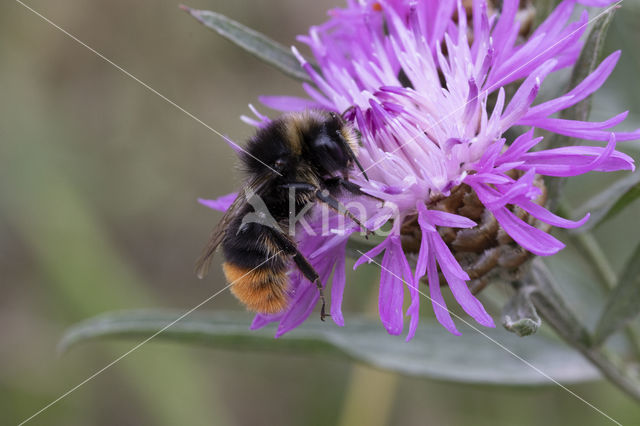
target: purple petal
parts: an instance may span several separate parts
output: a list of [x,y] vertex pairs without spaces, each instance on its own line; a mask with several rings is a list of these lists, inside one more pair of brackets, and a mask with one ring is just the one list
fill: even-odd
[[421,243],[416,264],[414,276],[414,282],[418,284],[420,280],[425,274],[430,257],[434,257],[433,256],[429,247],[429,241],[428,236],[429,232],[436,232],[434,227],[433,231],[431,231],[421,226],[422,235],[421,239]]
[[389,334],[398,335],[402,333],[403,327],[403,310],[404,288],[402,279],[398,277],[402,272],[398,270],[392,251],[386,250],[382,263],[381,280],[379,294],[379,314],[382,322]]
[[344,320],[342,312],[342,301],[346,282],[345,267],[345,251],[343,247],[340,253],[336,253],[336,260],[334,272],[331,285],[331,304],[330,311],[332,320],[339,326],[344,326]]
[[[348,230],[346,230],[344,235],[337,234],[334,236],[330,236],[325,238],[319,248],[307,255],[308,259],[311,260],[325,254],[335,257],[334,253],[336,248],[343,247],[346,243],[350,235],[354,232],[353,228]],[[321,228],[316,232],[320,232],[323,230]]]
[[455,214],[442,211],[434,210],[426,210],[425,213],[426,216],[430,222],[438,226],[443,226],[455,228],[471,228],[477,226],[477,223],[470,219],[466,217]]
[[571,16],[574,8],[575,1],[571,0],[567,1],[562,1],[541,24],[540,24],[531,37],[536,37],[542,35],[540,34],[551,35],[556,34],[564,25]]
[[455,228],[471,228],[477,225],[477,223],[466,217],[438,210],[428,210],[422,201],[417,203],[417,208],[420,216],[421,216],[424,223],[422,225],[426,228],[430,228],[430,225],[445,226]]
[[625,154],[615,151],[616,135],[610,132],[607,148],[579,146],[558,148],[525,154],[521,157],[525,162],[519,169],[535,168],[536,173],[549,176],[573,176],[586,173],[590,171],[604,171],[633,170],[633,159]]
[[519,123],[525,125],[556,127],[563,126],[565,131],[571,130],[574,131],[585,131],[609,129],[619,124],[624,121],[628,114],[627,110],[605,121],[599,122],[594,122],[571,120],[552,118],[537,118],[520,120]]
[[[581,139],[605,141],[609,139],[611,132],[604,130],[600,130],[601,123],[583,122],[574,120],[570,120],[555,118],[533,118],[526,120],[521,120],[518,124],[535,126],[552,132],[568,136]],[[640,139],[640,128],[630,132],[616,132],[615,134],[617,141],[627,141]]]
[[508,234],[512,238],[525,249],[539,256],[548,256],[556,253],[566,246],[550,235],[524,222],[506,208],[502,208],[492,212],[502,227]]
[[455,335],[462,335],[457,329],[449,311],[446,306],[446,304],[441,292],[440,283],[436,264],[435,255],[431,255],[428,259],[427,269],[430,297],[436,319],[450,332]]
[[578,0],[578,3],[580,3],[586,6],[599,7],[605,7],[617,1],[615,0]]
[[198,198],[197,202],[214,210],[225,212],[231,205],[235,200],[239,194],[236,192],[232,192],[234,193],[227,194],[212,200]]
[[503,164],[507,162],[519,161],[521,156],[539,143],[543,138],[541,137],[533,138],[534,130],[532,129],[518,137],[514,141],[500,157],[496,162],[498,164]]
[[[469,315],[482,325],[489,327],[495,327],[493,320],[476,297],[472,295],[465,281],[459,277],[452,265],[446,259],[450,254],[449,248],[445,245],[438,243],[438,238],[441,242],[442,240],[438,234],[433,233],[429,235],[431,246],[434,250],[441,270],[456,300],[465,311]],[[457,268],[461,267],[456,262]]]
[[243,150],[241,146],[234,142],[231,138],[226,135],[223,135],[223,138],[228,145],[238,154],[242,152],[243,152]]
[[324,109],[332,110],[335,107],[333,103],[324,96],[311,85],[307,83],[303,83],[303,88],[307,93],[311,97],[319,104],[323,106]]
[[474,183],[495,184],[508,184],[512,180],[504,176],[499,175],[492,173],[477,173],[479,174],[469,175],[465,178],[464,182],[470,184]]
[[[265,123],[259,121],[244,115],[241,115],[240,118],[243,122],[253,127],[259,128],[264,127]],[[233,149],[237,151],[237,152],[241,152],[241,151],[238,145],[233,144],[235,145],[231,145]]]
[[492,188],[486,187],[476,188],[478,195],[487,208],[493,211],[503,207],[507,204],[510,204],[514,198],[528,194],[534,189],[536,189],[538,193],[539,191],[533,184],[535,177],[535,173],[533,169],[530,169],[521,177],[517,181],[501,187],[499,192],[491,189]]
[[275,336],[277,338],[294,329],[308,318],[314,308],[319,297],[319,293],[316,285],[296,274],[296,279],[301,280],[300,284],[294,287],[296,290],[294,297],[290,303],[290,307],[281,320]]
[[436,232],[431,232],[429,235],[431,248],[433,249],[437,257],[441,270],[447,270],[451,276],[454,276],[463,281],[469,280],[469,276],[461,267],[440,235]]
[[308,109],[314,109],[323,108],[323,105],[311,100],[297,97],[287,96],[261,96],[257,99],[263,104],[273,109],[280,111],[302,111]]
[[559,98],[539,104],[531,108],[524,118],[549,116],[554,113],[572,106],[581,101],[594,92],[599,89],[609,76],[615,67],[621,53],[620,51],[616,51],[603,60],[599,66],[595,70],[573,89],[565,95]]
[[494,68],[490,79],[487,84],[493,86],[502,86],[529,75],[544,62],[551,58],[555,58],[575,46],[586,29],[588,20],[588,14],[586,10],[581,16],[580,20],[572,23],[567,26],[559,33],[555,35],[542,33],[536,33],[523,45],[519,46],[514,53],[505,51],[498,61],[500,64],[500,68]]
[[506,141],[505,139],[501,139],[488,146],[482,157],[478,162],[476,168],[480,171],[484,171],[490,169],[494,167],[495,162],[499,156],[502,149]]
[[418,288],[419,283],[413,281],[413,277],[410,266],[400,243],[400,238],[395,238],[392,240],[394,253],[397,259],[397,262],[403,278],[403,283],[409,287],[409,290],[411,302],[409,307],[407,310],[406,315],[410,317],[410,325],[406,340],[407,341],[411,340],[414,336],[418,326],[419,316],[420,292]]
[[583,225],[588,221],[590,215],[588,212],[580,221],[573,221],[562,218],[552,213],[543,207],[529,200],[523,200],[518,201],[516,204],[536,218],[544,222],[553,226],[570,229],[577,228]]
[[272,322],[279,322],[285,314],[283,313],[277,313],[279,314],[272,315],[260,314],[256,314],[250,327],[250,330],[255,330],[260,329]]
[[492,37],[494,40],[494,48],[498,51],[503,51],[509,37],[508,34],[513,33],[516,14],[518,10],[518,0],[505,0],[502,5],[502,12],[492,33]]
[[355,263],[353,269],[357,269],[361,265],[366,262],[371,263],[375,257],[388,247],[389,241],[391,237],[389,237],[380,244],[361,256]]
[[501,122],[502,128],[507,128],[524,116],[532,103],[536,97],[542,82],[548,74],[552,71],[558,61],[554,59],[550,59],[546,61],[531,74],[526,79],[520,86],[512,98],[505,110]]

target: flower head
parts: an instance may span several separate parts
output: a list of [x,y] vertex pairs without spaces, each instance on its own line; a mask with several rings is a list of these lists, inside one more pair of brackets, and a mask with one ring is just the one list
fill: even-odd
[[[355,170],[352,178],[365,192],[386,202],[382,208],[372,203],[366,214],[367,225],[375,229],[392,218],[392,230],[385,240],[360,258],[355,267],[381,254],[379,312],[383,324],[390,334],[402,334],[404,316],[410,317],[407,340],[413,336],[418,324],[421,279],[426,281],[436,317],[451,333],[459,334],[444,301],[440,285],[445,282],[462,308],[481,325],[493,326],[493,321],[470,289],[470,283],[478,288],[493,269],[515,270],[531,254],[546,256],[555,254],[565,246],[547,232],[551,226],[571,228],[583,225],[589,215],[576,222],[559,217],[544,208],[546,192],[541,176],[573,176],[592,171],[633,170],[633,159],[615,150],[617,141],[640,139],[640,129],[626,134],[609,130],[626,119],[626,111],[604,122],[572,121],[553,116],[585,99],[600,87],[613,70],[621,52],[611,53],[583,82],[557,98],[533,105],[545,77],[576,62],[582,47],[581,39],[589,18],[585,11],[577,21],[570,22],[577,0],[564,0],[540,26],[523,39],[517,15],[518,0],[505,0],[499,13],[482,0],[474,0],[467,12],[461,1],[349,0],[346,8],[329,11],[329,20],[298,39],[312,50],[317,67],[312,66],[294,49],[296,56],[315,84],[303,86],[310,98],[261,97],[263,104],[284,111],[317,108],[343,113],[362,135],[358,157],[368,175],[368,181]],[[345,233],[315,236],[305,231],[296,235],[301,249],[327,283],[332,274],[331,315],[339,326],[344,324],[340,306],[345,282],[345,245],[354,227]],[[275,316],[257,315],[253,328],[278,320],[278,336],[292,329],[306,319],[319,299],[315,286],[293,271],[290,309]],[[534,128],[580,139],[606,142],[606,146],[570,146],[551,149],[537,149],[544,138],[534,136]],[[578,3],[600,7],[613,2],[585,0]],[[405,310],[404,289],[409,288],[410,300]],[[509,129],[520,130],[515,137],[505,135]],[[517,87],[509,97],[505,86]],[[269,120],[259,115],[255,125]]]

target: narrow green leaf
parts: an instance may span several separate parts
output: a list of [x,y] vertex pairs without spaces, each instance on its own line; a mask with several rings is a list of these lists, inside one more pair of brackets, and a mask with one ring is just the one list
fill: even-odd
[[627,262],[623,273],[616,287],[610,294],[603,313],[597,325],[594,341],[596,345],[602,344],[607,338],[620,329],[640,313],[640,243],[630,258]]
[[581,217],[588,212],[592,215],[586,225],[574,231],[578,233],[587,231],[592,229],[604,222],[611,219],[640,197],[640,172],[635,172],[619,180],[605,190],[599,193],[586,202],[583,206],[578,209],[577,217]]
[[186,6],[181,5],[180,7],[204,25],[235,44],[267,63],[275,67],[286,74],[298,80],[308,82],[312,81],[300,65],[298,61],[291,51],[284,46],[271,39],[265,35],[243,25],[223,15],[210,11],[192,9]]
[[[596,69],[601,60],[604,47],[609,27],[618,8],[613,7],[596,20],[587,38],[580,55],[573,69],[569,88],[572,89],[578,85]],[[591,95],[574,106],[564,111],[563,118],[581,120],[586,120],[590,114],[591,106]]]
[[515,294],[504,307],[502,317],[502,324],[507,330],[512,332],[521,337],[535,334],[541,325],[541,320],[537,313],[536,309],[531,300],[530,295],[536,288],[531,285],[518,287]]
[[[214,314],[194,314],[184,318],[157,335],[154,339],[167,339],[183,343],[204,343],[218,348],[288,352],[322,353],[345,357],[385,369],[412,376],[457,382],[502,385],[542,385],[551,384],[547,379],[486,337],[467,327],[460,326],[463,336],[453,336],[436,322],[423,319],[414,339],[408,343],[401,337],[388,335],[378,321],[349,316],[346,326],[342,328],[328,322],[311,319],[284,337],[275,340],[273,327],[255,331],[249,330],[250,318],[244,314],[219,312]],[[538,368],[561,382],[580,382],[597,379],[599,373],[576,352],[554,340],[538,335],[523,339],[499,329],[482,329],[483,332]],[[109,314],[89,320],[70,329],[60,342],[60,349],[65,350],[78,343],[91,339],[110,337],[127,337],[141,340],[154,334],[176,320],[178,313],[139,311]]]
[[617,201],[606,214],[602,221],[606,221],[612,218],[626,208],[630,204],[637,199],[640,198],[640,182],[637,183],[626,192]]
[[[610,24],[617,8],[614,7],[600,17],[594,24],[587,38],[580,55],[573,69],[569,87],[570,90],[575,87],[594,71],[601,59],[605,41]],[[586,121],[589,116],[591,108],[591,95],[570,108],[563,111],[560,116],[564,119]],[[566,178],[551,178],[546,180],[550,202],[550,208],[555,209],[558,198],[566,181]],[[550,149],[565,146],[575,145],[576,140],[567,136],[555,134],[550,140],[548,147]]]

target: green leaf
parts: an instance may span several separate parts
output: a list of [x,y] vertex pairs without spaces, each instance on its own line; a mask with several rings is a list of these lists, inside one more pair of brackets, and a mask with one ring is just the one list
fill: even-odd
[[286,74],[298,80],[308,82],[312,81],[300,65],[298,61],[291,51],[284,46],[271,39],[265,35],[243,25],[223,15],[210,11],[192,9],[186,6],[181,5],[180,7],[204,25],[209,28],[215,31],[222,36],[265,62],[275,67]]
[[541,320],[537,313],[536,309],[531,300],[530,296],[531,292],[535,291],[535,287],[531,285],[519,287],[516,293],[504,307],[502,317],[502,324],[507,330],[512,332],[521,337],[528,336],[536,333],[541,325]]
[[[601,58],[609,26],[612,21],[617,8],[613,7],[597,19],[592,28],[587,38],[580,55],[574,67],[569,85],[569,89],[574,88],[595,70]],[[560,117],[564,119],[584,121],[588,119],[591,108],[591,95],[570,108],[561,112]],[[550,178],[546,180],[551,209],[555,209],[558,198],[566,181],[566,178]],[[575,145],[576,140],[567,136],[556,134],[551,139],[547,148],[550,149],[565,146]]]
[[599,320],[593,342],[597,345],[604,343],[607,338],[620,329],[640,313],[640,243],[630,258],[627,262],[626,266],[617,286],[610,294],[603,313]]
[[594,228],[604,222],[611,219],[640,197],[640,172],[635,172],[619,180],[612,185],[589,200],[581,207],[577,210],[581,213],[575,216],[579,217],[590,211],[591,216],[587,224],[573,232],[583,232]]
[[[401,337],[387,335],[379,321],[350,316],[343,328],[311,318],[295,330],[278,339],[273,338],[275,329],[271,327],[255,331],[249,330],[250,318],[245,314],[217,312],[212,314],[192,314],[177,322],[155,337],[186,343],[202,343],[218,348],[241,350],[260,350],[293,353],[322,353],[345,357],[407,375],[456,382],[502,385],[541,385],[552,384],[545,377],[484,336],[467,327],[460,327],[464,336],[454,336],[434,321],[423,319],[414,339],[408,343]],[[499,329],[482,329],[482,331],[537,368],[559,381],[569,383],[598,379],[598,372],[577,353],[557,341],[538,335],[523,339]],[[67,332],[60,343],[60,349],[65,350],[78,343],[91,339],[107,337],[124,337],[142,339],[158,332],[179,317],[179,313],[134,311],[108,314],[89,320],[74,327]]]

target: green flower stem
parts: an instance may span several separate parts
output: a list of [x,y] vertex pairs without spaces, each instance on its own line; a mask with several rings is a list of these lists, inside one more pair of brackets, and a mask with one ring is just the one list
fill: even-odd
[[598,281],[604,290],[609,291],[616,287],[618,278],[604,252],[595,238],[590,232],[581,232],[570,235],[571,241],[577,245],[594,269],[600,279]]
[[[617,286],[618,278],[602,248],[592,233],[585,231],[584,232],[570,233],[570,237],[573,243],[579,248],[581,253],[586,257],[588,262],[592,265],[599,278],[598,282],[607,293],[608,293]],[[625,329],[626,338],[633,351],[635,358],[640,361],[640,337],[635,329],[629,324]],[[566,202],[562,202],[558,208],[559,214],[566,217],[571,217],[570,210]]]
[[579,351],[611,382],[628,395],[640,402],[640,382],[632,370],[625,365],[620,359],[610,352],[600,347],[594,347],[590,344],[591,340],[590,335],[564,303],[561,297],[554,287],[553,278],[541,259],[536,259],[532,264],[531,277],[537,288],[536,292],[532,294],[532,300],[538,312],[545,322],[551,326],[564,341]]
[[[610,264],[604,252],[593,235],[589,232],[585,232],[572,235],[572,239],[577,246],[581,248],[588,259],[594,267],[600,278],[598,281],[605,290],[609,293],[617,284],[617,277]],[[627,340],[633,351],[636,359],[640,361],[640,337],[635,329],[632,325],[627,325],[624,329]]]

